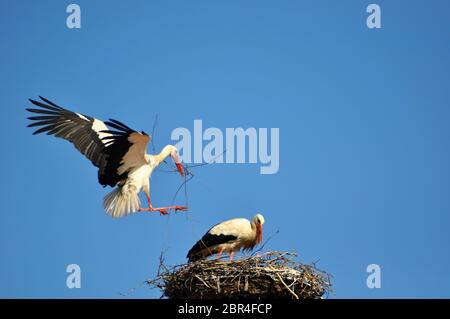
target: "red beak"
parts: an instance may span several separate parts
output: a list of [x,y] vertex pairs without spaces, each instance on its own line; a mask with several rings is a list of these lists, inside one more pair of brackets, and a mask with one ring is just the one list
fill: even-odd
[[258,225],[257,234],[257,240],[259,244],[262,240],[262,225],[260,224]]
[[184,176],[184,173],[182,165],[180,163],[176,163],[177,168],[179,172],[181,175],[182,176]]

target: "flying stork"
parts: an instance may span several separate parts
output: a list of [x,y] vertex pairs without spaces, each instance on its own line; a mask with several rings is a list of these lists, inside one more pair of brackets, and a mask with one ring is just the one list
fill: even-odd
[[[115,187],[111,192],[104,197],[103,206],[107,213],[113,217],[121,217],[137,211],[156,211],[163,215],[168,214],[168,210],[183,211],[188,209],[184,206],[153,207],[150,198],[150,177],[154,169],[159,165],[169,156],[173,159],[181,176],[184,176],[183,168],[180,162],[177,149],[171,145],[165,146],[159,154],[155,155],[146,154],[147,145],[151,137],[143,131],[137,132],[119,121],[111,119],[104,122],[89,116],[73,112],[57,105],[47,99],[40,96],[41,101],[30,99],[30,102],[40,108],[29,108],[25,110],[39,115],[27,118],[33,122],[27,127],[39,127],[32,135],[46,132],[47,135],[52,135],[69,141],[98,168],[98,180],[101,185]],[[146,194],[148,204],[148,208],[142,208],[138,194],[141,190]]]
[[204,258],[217,253],[217,259],[219,259],[224,251],[230,255],[230,261],[232,261],[234,254],[241,249],[246,250],[250,250],[262,241],[262,226],[264,223],[264,217],[260,214],[256,214],[253,218],[251,222],[244,218],[238,218],[225,221],[214,226],[191,248],[187,255],[190,263],[200,259]]

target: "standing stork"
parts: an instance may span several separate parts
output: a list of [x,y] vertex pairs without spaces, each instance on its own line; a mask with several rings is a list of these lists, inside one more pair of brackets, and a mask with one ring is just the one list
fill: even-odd
[[[179,159],[177,149],[171,145],[165,146],[160,154],[152,155],[146,154],[147,145],[151,138],[146,132],[137,132],[119,121],[111,119],[105,122],[88,116],[67,110],[40,96],[41,101],[31,100],[29,101],[40,108],[26,108],[30,112],[39,115],[27,118],[33,122],[27,127],[39,127],[32,135],[46,132],[47,135],[52,135],[69,141],[98,168],[98,180],[101,185],[115,187],[104,199],[103,206],[107,213],[113,217],[121,217],[137,211],[156,211],[163,215],[168,214],[168,210],[183,211],[188,209],[184,206],[153,207],[150,198],[150,177],[154,169],[159,165],[169,156],[173,159],[181,176],[184,176],[183,169]],[[142,208],[138,194],[142,189],[147,197],[148,208]]]
[[250,250],[262,241],[262,226],[264,223],[264,217],[260,214],[256,214],[253,218],[251,222],[244,218],[238,218],[225,221],[214,226],[191,248],[187,255],[190,263],[217,253],[217,259],[220,258],[223,252],[229,253],[231,262],[235,253],[241,249],[246,250]]

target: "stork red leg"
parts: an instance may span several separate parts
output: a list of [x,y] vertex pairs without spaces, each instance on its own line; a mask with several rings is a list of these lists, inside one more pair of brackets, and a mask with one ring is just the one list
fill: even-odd
[[222,254],[224,250],[224,248],[221,248],[217,254],[216,256],[216,260],[220,260]]
[[168,212],[169,210],[182,211],[186,211],[188,208],[185,206],[177,206],[177,205],[161,207],[153,207],[151,203],[150,196],[146,195],[147,197],[148,204],[148,208],[140,208],[139,211],[142,212],[146,211],[153,212],[159,211],[160,215],[166,215],[170,214]]
[[233,261],[233,259],[235,252],[234,251],[230,253],[230,261]]

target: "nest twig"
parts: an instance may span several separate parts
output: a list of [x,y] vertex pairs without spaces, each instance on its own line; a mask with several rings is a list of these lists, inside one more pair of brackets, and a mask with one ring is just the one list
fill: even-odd
[[297,254],[285,252],[266,252],[231,262],[227,261],[201,260],[191,263],[169,267],[164,266],[164,261],[162,257],[158,273],[156,278],[147,282],[150,286],[159,288],[163,293],[162,297],[173,299],[190,299],[253,298],[294,299],[314,299],[321,298],[331,290],[330,275],[317,269],[314,265],[306,265],[293,261]]

